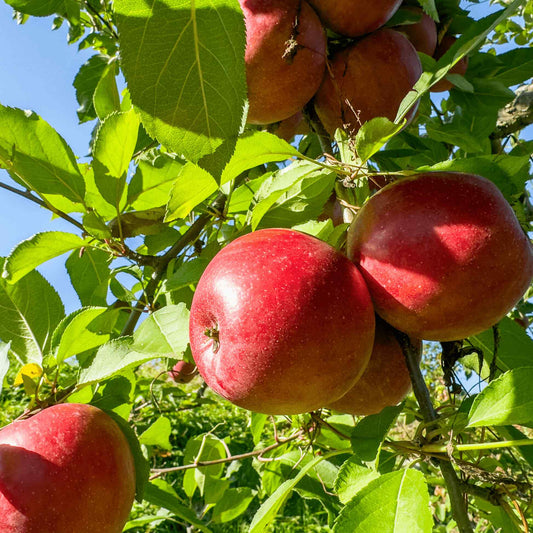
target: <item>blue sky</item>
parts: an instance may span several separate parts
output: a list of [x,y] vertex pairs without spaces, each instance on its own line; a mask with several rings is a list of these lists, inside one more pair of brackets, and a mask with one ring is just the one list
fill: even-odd
[[[67,45],[66,26],[51,32],[52,17],[36,19],[32,17],[25,25],[19,26],[12,20],[12,8],[0,0],[0,71],[1,75],[0,90],[0,104],[33,110],[46,120],[63,136],[79,157],[85,157],[93,123],[78,125],[76,110],[78,106],[72,82],[81,65],[94,53],[89,50],[78,51],[76,46]],[[54,230],[72,231],[72,227],[61,219],[51,220],[49,212],[30,202],[0,189],[0,256],[6,256],[16,244],[38,232]],[[43,265],[39,270],[59,289],[68,310],[72,311],[80,305],[70,285],[62,257]],[[498,8],[484,1],[473,8],[473,14],[477,19]],[[0,171],[0,180],[10,182],[4,171]]]

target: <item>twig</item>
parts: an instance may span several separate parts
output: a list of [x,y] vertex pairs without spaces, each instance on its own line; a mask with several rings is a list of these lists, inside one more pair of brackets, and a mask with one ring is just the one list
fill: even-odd
[[[395,331],[396,337],[402,348],[411,379],[413,390],[421,410],[424,420],[429,424],[437,421],[438,416],[434,408],[418,362],[418,355],[417,350],[411,343],[407,335],[399,331]],[[451,462],[436,458],[447,486],[453,515],[458,527],[460,533],[473,533],[472,526],[468,514],[463,491],[461,489],[461,484]]]
[[279,439],[276,443],[262,449],[214,460],[206,461],[196,461],[190,464],[160,469],[152,469],[153,474],[150,478],[150,480],[159,477],[165,473],[174,472],[196,468],[220,464],[223,464],[239,460],[261,456],[270,451],[282,446],[299,438],[304,435],[304,431],[301,430],[283,440]]
[[49,210],[61,218],[69,222],[75,226],[80,230],[85,231],[85,230],[82,224],[67,214],[55,208],[43,200],[35,196],[28,191],[24,191],[16,188],[4,183],[0,182],[0,187],[14,193],[31,201],[44,208]]
[[331,151],[331,138],[329,134],[326,130],[315,111],[314,105],[311,101],[304,109],[304,114],[313,132],[317,135],[321,149],[324,154],[329,154]]
[[90,3],[90,2],[85,0],[84,3],[88,11],[92,12],[106,27],[110,32],[113,37],[118,41],[119,37],[117,33],[113,27],[98,11],[94,9]]

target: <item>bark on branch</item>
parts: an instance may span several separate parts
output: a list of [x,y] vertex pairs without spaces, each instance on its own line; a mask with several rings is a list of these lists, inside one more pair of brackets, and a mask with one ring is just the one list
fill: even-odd
[[493,139],[501,139],[518,131],[533,123],[533,83],[527,85],[523,85],[517,89],[515,99],[499,111],[496,129],[492,136]]

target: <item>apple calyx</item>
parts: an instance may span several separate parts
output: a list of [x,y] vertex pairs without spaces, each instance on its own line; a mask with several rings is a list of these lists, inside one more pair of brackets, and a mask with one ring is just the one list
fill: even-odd
[[218,328],[216,326],[214,327],[205,329],[204,334],[209,338],[213,340],[213,353],[217,353],[220,347],[219,332]]

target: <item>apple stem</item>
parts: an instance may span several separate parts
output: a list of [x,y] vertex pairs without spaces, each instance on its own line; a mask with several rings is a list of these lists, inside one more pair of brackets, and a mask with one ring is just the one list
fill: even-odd
[[213,327],[211,328],[207,328],[204,332],[205,335],[209,338],[213,340],[213,352],[215,353],[220,349],[219,331],[217,327]]
[[[421,371],[418,358],[418,349],[412,345],[409,338],[405,333],[395,330],[395,335],[403,351],[410,376],[414,393],[418,403],[424,420],[427,424],[436,423],[439,418],[432,403],[429,391]],[[468,515],[467,500],[463,491],[461,483],[451,462],[444,460],[436,459],[443,475],[450,499],[452,513],[460,533],[473,533],[473,529]]]

